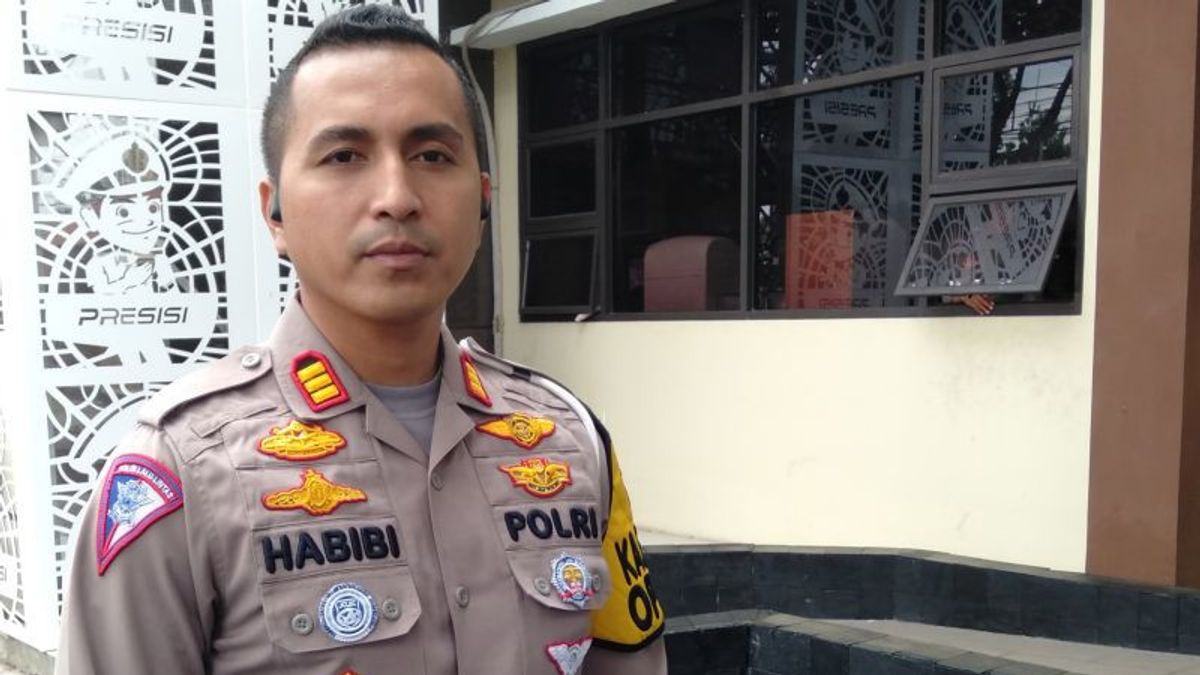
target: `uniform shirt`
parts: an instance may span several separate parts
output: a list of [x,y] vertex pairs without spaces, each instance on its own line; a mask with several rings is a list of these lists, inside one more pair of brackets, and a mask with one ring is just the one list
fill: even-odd
[[58,674],[156,674],[483,675],[666,674],[661,607],[653,593],[610,442],[590,414],[551,383],[477,351],[474,358],[443,329],[439,392],[430,449],[427,453],[361,382],[292,300],[267,344],[243,349],[168,387],[142,408],[137,428],[120,444],[87,510],[70,574],[57,667]]

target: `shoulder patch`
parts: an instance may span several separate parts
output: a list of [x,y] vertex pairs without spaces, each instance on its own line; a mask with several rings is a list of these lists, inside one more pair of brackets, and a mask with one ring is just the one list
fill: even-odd
[[98,575],[102,575],[121,551],[131,544],[154,523],[183,506],[184,500],[180,480],[170,469],[151,458],[141,454],[129,454],[114,458],[109,468],[99,496],[95,533]]
[[212,394],[241,386],[271,371],[271,359],[269,350],[265,347],[253,346],[239,349],[206,367],[192,372],[173,382],[145,403],[140,409],[138,421],[160,429],[163,421],[172,411],[190,402]]
[[607,529],[602,544],[603,553],[609,572],[611,593],[605,605],[593,613],[593,636],[597,647],[620,651],[635,651],[644,647],[660,635],[664,629],[665,617],[662,606],[654,590],[649,571],[633,520],[631,505],[615,455],[609,450],[609,463],[612,474],[611,483],[612,495]]

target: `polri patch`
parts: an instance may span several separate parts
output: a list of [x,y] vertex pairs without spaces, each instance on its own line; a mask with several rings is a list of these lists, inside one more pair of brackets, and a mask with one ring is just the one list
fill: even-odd
[[519,487],[532,496],[545,499],[561,493],[567,486],[572,484],[569,464],[552,461],[543,457],[532,457],[523,460],[516,464],[498,466],[499,470],[508,475],[514,487]]
[[366,493],[360,489],[334,483],[328,479],[319,470],[308,468],[302,474],[302,483],[299,487],[282,490],[265,495],[261,500],[266,509],[277,510],[302,509],[311,515],[318,516],[330,514],[344,503],[368,501]]
[[295,356],[292,361],[291,377],[308,406],[315,412],[319,412],[349,400],[348,393],[327,357],[320,352],[313,350],[309,350]]
[[140,454],[127,454],[114,459],[102,486],[96,525],[96,550],[98,575],[102,575],[121,551],[131,544],[151,525],[183,506],[184,500],[180,480],[170,469],[151,458]]
[[546,646],[546,652],[560,675],[576,675],[578,674],[593,640],[589,636],[576,641],[553,643]]
[[460,362],[463,375],[465,389],[469,395],[487,407],[491,407],[493,403],[485,388],[472,359],[466,352],[460,352]]
[[508,416],[477,425],[476,429],[493,436],[510,441],[522,448],[527,450],[536,447],[544,438],[553,434],[555,430],[555,423],[549,419],[536,417],[520,413],[514,413]]
[[331,586],[319,600],[317,614],[322,629],[335,641],[346,643],[358,642],[367,637],[376,627],[378,618],[376,605],[374,599],[366,589],[357,583],[343,582]]
[[309,461],[326,457],[335,453],[347,444],[344,437],[317,424],[307,424],[293,419],[288,425],[280,427],[271,427],[268,435],[260,440],[257,447],[260,453],[288,461]]
[[583,560],[567,553],[563,553],[551,562],[551,582],[558,591],[561,600],[582,609],[594,594],[592,578]]

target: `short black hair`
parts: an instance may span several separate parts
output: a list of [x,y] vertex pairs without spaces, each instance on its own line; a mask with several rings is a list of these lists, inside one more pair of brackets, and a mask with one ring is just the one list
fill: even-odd
[[399,8],[389,5],[371,4],[351,7],[328,17],[317,26],[302,47],[281,72],[272,86],[263,111],[261,134],[261,148],[270,180],[278,187],[284,142],[288,130],[293,80],[300,66],[309,57],[320,52],[364,45],[390,45],[423,47],[433,52],[449,65],[459,81],[472,130],[478,160],[481,168],[485,163],[483,119],[475,89],[452,54],[417,21]]

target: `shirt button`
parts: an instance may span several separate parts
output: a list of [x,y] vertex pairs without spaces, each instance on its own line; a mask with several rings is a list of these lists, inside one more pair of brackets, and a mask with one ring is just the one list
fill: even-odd
[[385,619],[392,620],[398,619],[401,613],[400,607],[397,601],[393,598],[386,598],[381,604],[381,612]]
[[542,595],[547,596],[550,592],[550,583],[543,577],[536,577],[533,582],[535,590]]
[[433,472],[430,479],[431,484],[434,489],[439,491],[443,489],[444,485],[444,480],[439,472]]
[[296,633],[300,635],[307,635],[312,632],[313,628],[311,617],[304,613],[296,613],[291,620],[291,629]]
[[241,366],[245,369],[255,369],[261,362],[261,357],[259,354],[251,352],[244,355],[241,360]]
[[458,586],[455,591],[455,598],[458,605],[462,608],[466,608],[470,602],[470,594],[468,589],[463,586]]

